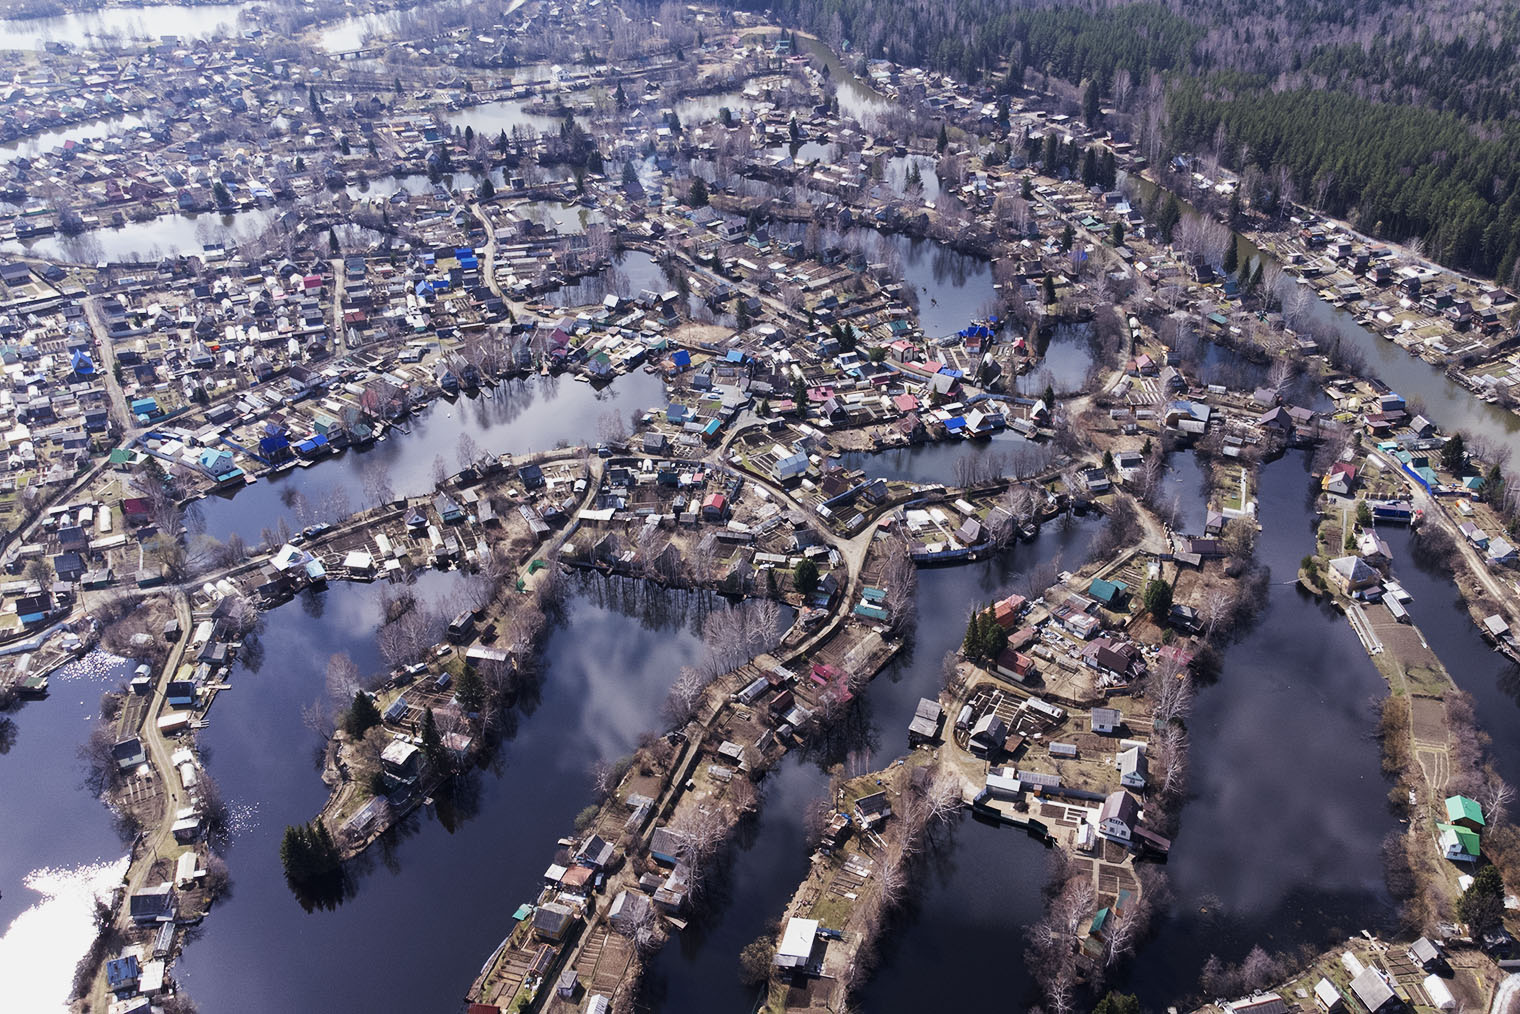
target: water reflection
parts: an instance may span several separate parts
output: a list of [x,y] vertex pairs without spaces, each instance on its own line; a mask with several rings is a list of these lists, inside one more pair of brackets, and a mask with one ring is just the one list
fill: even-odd
[[119,687],[130,673],[130,664],[101,652],[59,668],[50,677],[50,696],[0,716],[0,800],[4,800],[4,820],[0,822],[0,977],[10,1009],[33,1011],[66,1011],[75,967],[95,938],[95,899],[107,896],[125,870],[124,841],[110,812],[89,788],[78,754],[95,724],[102,692]]
[[1090,324],[1061,324],[1056,327],[1045,348],[1039,368],[1039,391],[1043,392],[1045,384],[1051,385],[1056,393],[1061,395],[1078,393],[1087,389],[1087,380],[1096,360],[1095,338]]
[[36,899],[9,923],[0,939],[0,974],[4,980],[8,1008],[33,1012],[68,1012],[76,966],[96,938],[96,906],[109,900],[113,888],[120,883],[129,862],[125,856],[113,861],[92,863],[74,867],[47,867],[34,870],[15,885],[6,885],[13,894]]
[[461,438],[467,434],[486,452],[519,454],[594,441],[599,418],[610,411],[622,417],[665,405],[662,379],[639,371],[627,375],[601,389],[563,377],[534,377],[504,382],[496,388],[452,403],[441,399],[370,449],[352,450],[308,468],[296,468],[276,474],[225,497],[213,496],[199,503],[205,532],[222,540],[233,531],[254,542],[264,526],[275,526],[283,516],[297,528],[344,513],[337,506],[370,506],[366,475],[385,473],[397,495],[417,495],[433,488],[433,461],[441,455],[449,471],[457,469]]
[[[730,851],[720,906],[670,943],[653,961],[646,982],[647,1001],[661,1014],[700,1010],[745,1010],[755,1001],[754,992],[738,985],[738,956],[743,947],[762,933],[773,935],[788,898],[806,873],[811,844],[805,838],[801,817],[810,802],[828,794],[828,770],[837,763],[859,772],[883,765],[906,748],[906,728],[919,698],[939,694],[942,658],[960,644],[969,608],[1012,590],[1026,591],[1029,581],[1052,581],[1063,559],[1074,563],[1082,558],[1097,525],[1080,521],[1068,528],[1050,524],[1040,538],[965,567],[920,569],[917,599],[918,621],[912,641],[858,698],[840,728],[789,755],[766,779],[758,818]],[[864,992],[861,1010],[914,1010],[916,1005],[895,999],[929,986],[945,989],[945,976],[926,976],[924,954],[971,950],[977,961],[957,961],[956,967],[999,967],[997,978],[965,974],[954,979],[985,1000],[1007,1000],[1006,977],[1014,976],[1015,993],[1021,993],[1022,926],[1038,916],[1038,897],[1045,870],[1042,847],[1024,836],[995,831],[966,819],[923,869],[921,894],[892,923],[883,941],[883,962]],[[969,913],[986,933],[968,934],[959,913]]]
[[268,227],[274,216],[270,209],[258,208],[232,215],[176,213],[141,222],[131,222],[119,227],[99,227],[73,237],[50,235],[31,240],[17,240],[0,243],[0,251],[22,253],[55,261],[84,263],[102,260],[150,262],[163,257],[198,253],[210,243],[229,245],[258,234]]
[[921,185],[916,196],[923,201],[932,202],[938,199],[941,191],[940,182],[937,175],[937,162],[934,157],[926,155],[891,156],[887,161],[886,179],[893,192],[899,196],[915,196],[910,194],[909,179],[913,167],[918,169]]
[[526,100],[499,100],[484,103],[448,113],[443,119],[450,128],[457,127],[462,130],[468,125],[475,134],[494,139],[503,131],[511,136],[515,128],[520,127],[536,132],[557,132],[562,122],[553,116],[525,112]]
[[1410,616],[1460,688],[1472,695],[1480,726],[1491,736],[1490,753],[1500,775],[1511,785],[1520,784],[1520,727],[1514,719],[1516,706],[1520,704],[1520,668],[1485,642],[1454,582],[1453,568],[1441,559],[1433,559],[1419,548],[1421,542],[1408,527],[1382,526],[1377,534],[1388,542],[1394,557],[1394,574],[1414,599],[1409,605]]
[[614,255],[613,265],[599,273],[585,277],[575,284],[562,287],[549,294],[548,301],[556,306],[565,307],[587,306],[601,301],[606,295],[613,294],[630,298],[645,290],[661,292],[669,290],[672,286],[670,279],[653,255],[641,250],[624,250]]
[[983,439],[970,440],[958,439],[945,442],[903,446],[875,452],[850,452],[840,455],[838,462],[847,469],[861,469],[868,477],[929,484],[963,485],[970,468],[978,472],[992,470],[1005,475],[1022,449],[1036,446],[1017,433],[1005,430]]
[[587,226],[605,222],[605,215],[599,210],[582,205],[553,202],[527,202],[514,209],[520,216],[543,225],[551,231],[566,235],[577,235],[585,233]]
[[33,156],[50,151],[71,141],[78,143],[93,139],[100,139],[117,135],[140,125],[144,122],[142,116],[135,114],[124,114],[94,119],[43,131],[0,145],[0,158],[8,157]]
[[[1022,956],[1025,949],[1024,930],[1043,916],[1042,890],[1046,876],[1046,848],[1017,829],[992,827],[965,814],[915,865],[913,887],[883,938],[878,966],[857,997],[859,1009],[868,1011],[971,1010],[996,1004],[1024,1010],[1036,999]],[[923,975],[928,968],[943,970],[944,974]]]
[[[1327,348],[1337,342],[1356,351],[1365,360],[1369,373],[1409,399],[1417,399],[1444,429],[1461,429],[1487,436],[1512,452],[1520,452],[1520,415],[1480,401],[1433,366],[1358,324],[1354,315],[1317,297],[1309,300],[1307,329]],[[1249,266],[1265,255],[1246,237],[1240,235],[1243,261]],[[1158,192],[1154,184],[1140,177],[1127,177],[1147,202]]]
[[[178,964],[181,978],[204,1006],[236,1014],[271,1010],[366,1009],[449,1012],[509,925],[512,908],[535,893],[556,840],[591,794],[590,765],[628,753],[643,733],[661,727],[659,708],[677,669],[698,659],[700,644],[687,628],[692,612],[718,606],[676,594],[660,609],[622,582],[589,576],[571,581],[562,616],[546,637],[536,689],[518,702],[519,720],[504,727],[499,746],[486,766],[464,779],[429,812],[418,812],[350,868],[342,905],[305,912],[286,890],[278,854],[284,825],[306,820],[319,808],[326,791],[302,758],[301,744],[315,741],[300,723],[300,706],[320,691],[327,654],[347,650],[365,673],[380,665],[374,641],[381,590],[378,586],[333,585],[320,620],[286,604],[270,616],[270,628],[280,630],[281,665],[268,664],[256,679],[233,673],[234,691],[219,701],[212,725],[202,735],[226,797],[254,804],[259,816],[238,834],[228,859],[241,888],[217,912]],[[447,595],[455,575],[429,573],[419,579],[418,597],[431,602]],[[335,976],[334,967],[385,967],[385,975]]]
[[103,7],[99,10],[40,18],[0,20],[0,49],[40,49],[50,42],[65,43],[78,47],[117,39],[138,40],[165,37],[199,38],[233,31],[246,3],[191,5],[166,3],[127,7]]
[[1343,616],[1303,593],[1292,579],[1299,560],[1312,542],[1308,457],[1293,451],[1263,470],[1258,502],[1266,527],[1258,541],[1257,558],[1272,571],[1267,603],[1254,624],[1224,651],[1219,682],[1200,693],[1189,722],[1191,741],[1191,790],[1168,866],[1176,903],[1141,947],[1129,973],[1130,983],[1152,1007],[1174,1002],[1193,985],[1210,954],[1237,963],[1257,943],[1271,950],[1323,944],[1358,930],[1387,928],[1393,909],[1382,879],[1379,841],[1398,826],[1388,810],[1378,748],[1372,738],[1376,704],[1387,690]]

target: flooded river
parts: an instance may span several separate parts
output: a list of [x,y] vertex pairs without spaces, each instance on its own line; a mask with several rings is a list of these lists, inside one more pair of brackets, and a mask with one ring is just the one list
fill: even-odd
[[1300,591],[1295,582],[1298,561],[1313,545],[1312,495],[1306,455],[1296,451],[1264,468],[1258,511],[1266,526],[1258,541],[1257,557],[1273,574],[1266,607],[1248,630],[1224,650],[1218,683],[1199,690],[1191,719],[1190,792],[1167,868],[1176,897],[1170,912],[1155,921],[1156,933],[1141,946],[1127,976],[1145,1004],[1158,1009],[1187,995],[1211,953],[1236,963],[1257,943],[1270,951],[1310,944],[1318,948],[1362,929],[1385,929],[1393,913],[1382,879],[1379,846],[1384,835],[1399,828],[1389,810],[1375,731],[1377,705],[1388,691],[1344,617]]
[[125,870],[127,847],[109,811],[85,785],[85,768],[78,754],[96,722],[101,694],[120,686],[130,675],[131,666],[101,652],[57,670],[50,678],[50,697],[0,714],[0,793],[4,816],[0,823],[0,977],[7,1010],[50,1014],[67,1010],[75,967],[95,939],[95,898],[107,898]]
[[[1023,574],[1054,559],[1073,566],[1084,554],[1097,526],[1081,522],[1069,530],[1050,524],[1035,542],[1015,545],[999,556],[961,567],[920,570],[917,599],[918,622],[911,648],[873,680],[839,733],[807,750],[789,755],[764,783],[764,803],[756,820],[741,833],[716,896],[715,913],[669,944],[654,960],[646,983],[652,1008],[660,1014],[748,1010],[756,997],[738,982],[738,952],[780,918],[789,897],[808,869],[809,842],[805,839],[801,816],[810,801],[828,793],[828,768],[837,762],[861,773],[884,765],[906,750],[906,729],[919,698],[939,694],[941,658],[962,641],[968,606],[1022,588]],[[1043,848],[1024,835],[985,826],[967,818],[945,834],[924,865],[921,885],[883,939],[885,959],[860,999],[862,1011],[920,1010],[925,997],[944,996],[945,977],[923,975],[925,954],[956,954],[957,967],[976,967],[984,960],[999,965],[997,978],[969,976],[955,985],[957,1003],[1019,996],[1027,982],[1022,976],[1022,926],[1037,916],[1045,870]],[[967,917],[987,935],[966,933]],[[1011,948],[1015,960],[998,959]]]
[[[265,620],[265,658],[256,672],[239,665],[200,740],[209,753],[207,767],[242,820],[228,855],[234,888],[178,963],[179,975],[204,1008],[225,1012],[376,1010],[453,1013],[481,963],[509,928],[512,908],[535,895],[542,870],[553,859],[555,842],[591,796],[591,764],[628,754],[642,733],[662,727],[659,708],[679,666],[694,661],[701,647],[692,629],[713,601],[704,596],[644,590],[595,576],[573,580],[562,618],[544,643],[541,682],[509,717],[504,740],[490,763],[449,806],[415,816],[355,865],[351,895],[335,909],[306,912],[286,887],[278,856],[284,825],[311,818],[326,795],[312,763],[321,741],[301,724],[300,708],[320,693],[328,654],[347,650],[366,673],[380,667],[373,636],[379,620],[381,586],[340,585],[280,607]],[[457,575],[425,572],[415,589],[426,602],[447,596]]]
[[0,48],[37,50],[52,42],[82,47],[109,40],[155,40],[163,37],[198,38],[235,32],[240,14],[249,5],[244,3],[183,5],[165,3],[126,7],[107,7],[94,11],[39,18],[0,20]]
[[[1515,457],[1520,458],[1520,415],[1480,401],[1464,388],[1446,377],[1444,372],[1358,324],[1354,315],[1344,309],[1335,307],[1316,296],[1310,300],[1308,314],[1314,331],[1330,335],[1356,349],[1364,356],[1371,374],[1408,399],[1418,399],[1440,428],[1447,431],[1464,430],[1487,437],[1510,449]],[[1242,263],[1250,267],[1259,259],[1274,260],[1245,236],[1239,236]],[[1131,177],[1147,201],[1159,190],[1154,183],[1137,177]]]
[[565,377],[536,377],[512,381],[453,402],[441,399],[403,423],[405,431],[392,431],[388,439],[364,450],[351,450],[307,468],[292,468],[225,496],[210,496],[197,505],[206,533],[221,539],[234,530],[253,543],[265,526],[274,526],[283,515],[297,528],[309,524],[293,506],[296,494],[313,504],[330,498],[337,489],[353,511],[366,506],[365,477],[370,469],[385,470],[397,495],[415,495],[433,489],[432,469],[435,457],[442,456],[450,473],[458,471],[460,438],[467,434],[487,453],[523,453],[596,441],[600,417],[614,412],[626,423],[631,414],[665,406],[663,380],[640,371],[625,376],[602,389]]

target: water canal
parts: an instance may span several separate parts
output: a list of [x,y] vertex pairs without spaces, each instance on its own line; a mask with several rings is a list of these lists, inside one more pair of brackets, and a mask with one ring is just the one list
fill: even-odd
[[[1369,373],[1408,399],[1418,399],[1443,431],[1464,430],[1487,437],[1520,457],[1520,415],[1481,401],[1463,387],[1449,379],[1444,372],[1358,324],[1352,312],[1334,306],[1316,296],[1308,302],[1309,330],[1345,343],[1364,355]],[[1245,236],[1237,234],[1243,264],[1251,268],[1260,258],[1270,263],[1277,260]],[[1149,180],[1136,176],[1128,176],[1144,199],[1149,201],[1161,189]]]
[[1413,621],[1460,688],[1472,696],[1480,726],[1491,738],[1490,754],[1499,773],[1510,786],[1520,786],[1520,724],[1514,720],[1520,703],[1520,668],[1489,645],[1473,622],[1454,581],[1451,568],[1420,555],[1411,528],[1380,526],[1378,532],[1393,552],[1393,574],[1414,599],[1408,606]]

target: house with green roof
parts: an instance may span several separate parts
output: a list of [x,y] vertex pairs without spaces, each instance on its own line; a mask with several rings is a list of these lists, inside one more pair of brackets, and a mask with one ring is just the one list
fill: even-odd
[[138,465],[142,459],[141,453],[133,449],[118,447],[111,451],[109,457],[109,464],[114,468],[121,471],[129,471]]
[[1439,845],[1446,859],[1461,862],[1476,862],[1482,852],[1478,834],[1464,827],[1450,824],[1438,823],[1436,827]]
[[1480,804],[1471,798],[1461,795],[1446,797],[1445,803],[1447,823],[1465,828],[1476,835],[1480,833],[1486,825]]
[[1087,594],[1106,607],[1112,609],[1122,608],[1128,594],[1128,588],[1124,582],[1101,579],[1094,579],[1089,586]]
[[1096,959],[1102,956],[1109,927],[1114,920],[1114,914],[1110,908],[1105,907],[1098,910],[1090,923],[1086,937],[1082,942],[1082,947],[1085,953]]

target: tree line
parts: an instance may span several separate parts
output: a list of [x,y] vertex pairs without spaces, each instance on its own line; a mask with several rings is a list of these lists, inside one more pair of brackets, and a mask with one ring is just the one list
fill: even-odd
[[1207,82],[1175,81],[1167,98],[1171,139],[1180,148],[1208,146],[1223,133],[1228,139],[1222,161],[1234,169],[1286,173],[1285,183],[1300,199],[1333,216],[1350,218],[1357,227],[1377,237],[1400,242],[1420,238],[1428,255],[1451,266],[1508,279],[1520,254],[1520,172],[1511,156],[1520,142],[1520,127],[1499,124],[1481,132],[1453,113],[1375,102],[1344,93],[1312,90],[1269,91],[1261,77],[1216,77]]
[[[1520,14],[1492,0],[1474,0],[1440,12],[1408,0],[1183,2],[1175,4],[1085,2],[1017,8],[994,0],[945,0],[908,4],[830,0],[727,0],[732,7],[771,11],[781,22],[813,30],[835,49],[847,42],[858,55],[947,72],[968,83],[990,82],[1006,93],[1042,77],[1084,86],[1084,110],[1094,122],[1100,95],[1120,104],[1145,81],[1166,80],[1167,138],[1174,150],[1212,150],[1228,168],[1287,175],[1271,188],[1272,205],[1293,197],[1377,237],[1398,242],[1419,240],[1428,256],[1451,267],[1510,281],[1520,257],[1520,211],[1513,160],[1520,129],[1511,123],[1520,76],[1511,55],[1520,40]],[[1474,20],[1485,27],[1478,33],[1462,30]]]

